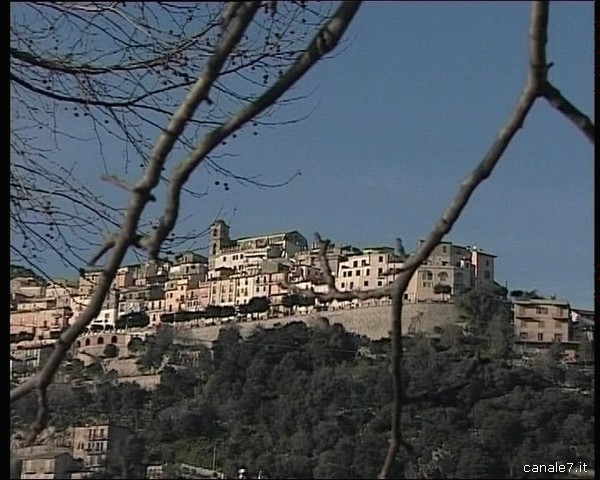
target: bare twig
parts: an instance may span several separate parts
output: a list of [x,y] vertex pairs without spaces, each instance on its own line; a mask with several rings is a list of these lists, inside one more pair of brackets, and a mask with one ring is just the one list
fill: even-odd
[[[152,259],[158,254],[159,246],[173,229],[177,219],[180,203],[181,189],[195,169],[217,145],[244,125],[272,105],[286,92],[314,65],[337,45],[360,6],[361,1],[344,1],[330,19],[320,30],[311,41],[306,50],[297,60],[265,93],[230,117],[220,126],[208,133],[192,153],[178,165],[169,183],[167,194],[166,205],[158,226],[149,240],[149,254]],[[207,78],[210,79],[211,72],[207,71]]]
[[544,2],[533,2],[532,7],[529,34],[530,40],[529,44],[530,68],[524,88],[511,115],[499,132],[484,157],[467,178],[462,182],[458,191],[425,240],[411,257],[412,263],[417,264],[407,271],[401,272],[395,283],[392,314],[392,373],[394,393],[394,403],[390,444],[379,478],[388,478],[399,448],[404,443],[401,435],[402,393],[401,377],[402,343],[401,324],[403,295],[415,271],[429,256],[443,238],[451,229],[477,187],[490,175],[514,136],[523,125],[526,117],[536,99],[539,95],[547,72],[544,47],[546,40],[546,33],[548,13],[548,4]]
[[[60,337],[52,354],[40,372],[22,384],[11,390],[11,402],[15,401],[34,390],[45,391],[52,381],[68,350],[78,336],[82,333],[93,318],[97,316],[114,278],[130,245],[134,242],[140,217],[148,201],[148,194],[158,182],[165,159],[170,152],[177,137],[183,130],[187,121],[208,92],[208,87],[202,74],[195,86],[190,92],[158,141],[154,150],[142,179],[133,190],[129,206],[124,218],[121,230],[116,239],[106,265],[102,272],[99,283],[94,290],[90,301],[83,313]],[[250,23],[254,14],[259,6],[260,2],[247,2],[239,11],[239,16],[231,22],[230,30],[224,35],[221,46],[216,46],[213,63],[209,61],[211,68],[224,64],[224,59],[239,40]]]
[[[102,180],[107,182],[120,188],[126,191],[131,192],[135,187],[132,186],[124,180],[120,178],[116,175],[102,175]],[[148,193],[148,201],[154,202],[156,199],[153,194]]]
[[[42,400],[48,386],[52,381],[68,350],[76,339],[98,313],[126,253],[131,245],[143,246],[137,231],[142,213],[148,203],[152,189],[158,185],[164,164],[174,145],[202,101],[206,99],[226,60],[236,47],[260,6],[260,2],[245,2],[236,8],[236,15],[228,21],[227,28],[194,85],[157,140],[149,156],[143,176],[131,190],[130,201],[118,235],[103,246],[100,256],[110,250],[109,256],[89,302],[82,314],[60,337],[51,356],[39,372],[27,381],[11,390],[11,402],[16,401],[34,390],[42,392]],[[360,2],[343,2],[337,13],[329,19],[307,48],[308,55],[302,56],[284,77],[284,81],[279,81],[263,95],[251,103],[237,115],[229,119],[227,124],[220,133],[233,131],[277,101],[284,93],[326,53],[335,47],[359,7]],[[200,156],[195,153],[181,164],[175,175],[179,182],[178,187],[172,180],[170,194],[177,188],[177,207],[180,190],[191,172],[210,151],[213,147],[207,148],[206,142],[202,142],[200,147],[205,153]],[[165,231],[165,222],[161,222],[163,226],[161,235],[155,236],[151,248],[145,247],[156,255],[167,235],[161,236]],[[42,407],[38,413],[41,425],[45,425],[46,409]],[[167,205],[166,214],[174,222],[177,214],[170,211],[172,203]],[[41,429],[36,428],[33,439]]]

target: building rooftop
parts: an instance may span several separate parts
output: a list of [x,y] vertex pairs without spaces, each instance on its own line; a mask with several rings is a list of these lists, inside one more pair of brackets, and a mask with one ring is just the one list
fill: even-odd
[[523,305],[549,305],[568,306],[569,302],[567,300],[555,299],[515,299],[512,303]]

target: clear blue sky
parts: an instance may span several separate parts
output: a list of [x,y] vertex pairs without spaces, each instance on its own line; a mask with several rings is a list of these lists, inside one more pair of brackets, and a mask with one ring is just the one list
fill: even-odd
[[[263,190],[230,182],[231,191],[212,187],[203,200],[186,199],[181,217],[193,214],[181,228],[205,228],[221,209],[234,237],[292,229],[298,230],[311,240],[315,230],[337,243],[349,243],[357,246],[392,245],[398,235],[411,250],[425,236],[467,173],[481,158],[511,110],[526,78],[529,2],[366,2],[361,8],[338,55],[318,65],[294,90],[292,95],[315,91],[309,98],[278,110],[271,121],[301,117],[314,109],[310,117],[299,124],[261,129],[258,137],[245,130],[224,149],[239,156],[223,163],[238,174],[261,175],[265,182],[279,182],[299,171],[303,174],[284,188]],[[540,293],[568,299],[574,307],[593,308],[593,146],[564,117],[539,100],[492,176],[481,185],[447,239],[462,245],[477,245],[496,255],[496,278],[510,289],[537,289]],[[551,4],[547,60],[554,62],[549,77],[576,106],[593,117],[593,2],[559,2]],[[199,172],[191,180],[200,190],[220,178]],[[55,261],[57,273],[74,275]],[[113,187],[101,186],[108,194],[115,195]],[[81,160],[81,151],[72,155]]]

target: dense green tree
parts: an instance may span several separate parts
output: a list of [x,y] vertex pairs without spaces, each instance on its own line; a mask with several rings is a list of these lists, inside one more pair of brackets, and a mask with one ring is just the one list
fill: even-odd
[[[210,468],[215,454],[217,467],[231,474],[242,464],[255,473],[261,470],[274,478],[374,478],[378,473],[389,437],[391,385],[387,356],[378,356],[390,349],[387,341],[372,342],[347,332],[338,324],[313,329],[298,321],[275,329],[257,329],[244,339],[236,325],[221,329],[211,354],[206,347],[197,347],[181,356],[177,366],[167,366],[161,374],[161,383],[153,392],[143,390],[136,384],[112,384],[100,375],[95,384],[65,385],[51,392],[52,409],[51,424],[63,426],[104,418],[132,428],[139,435],[123,448],[122,459],[105,471],[107,478],[143,478],[142,462],[183,462]],[[543,463],[565,458],[592,463],[594,452],[594,395],[585,393],[591,382],[585,375],[570,375],[570,389],[559,386],[544,368],[563,368],[552,351],[543,364],[524,368],[494,357],[495,339],[485,344],[473,335],[466,335],[458,328],[442,328],[439,340],[420,336],[404,339],[403,380],[407,399],[402,420],[403,437],[414,447],[415,454],[400,453],[392,473],[393,478],[521,478],[523,464],[534,458]],[[172,331],[166,330],[149,340],[145,348],[152,348],[157,359],[173,354]],[[11,408],[11,428],[29,424],[35,413],[35,398],[30,405],[20,402]],[[493,358],[466,377],[474,358],[473,346],[484,349]],[[489,325],[498,321],[496,311]]]
[[117,346],[111,343],[106,345],[105,346],[103,350],[103,356],[107,358],[114,358],[118,356],[119,352],[119,350]]

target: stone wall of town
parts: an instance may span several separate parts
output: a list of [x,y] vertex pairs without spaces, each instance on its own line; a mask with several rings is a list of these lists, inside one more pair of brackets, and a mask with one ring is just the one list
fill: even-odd
[[[327,318],[331,324],[338,323],[344,326],[346,330],[360,335],[364,335],[373,340],[389,337],[391,326],[391,305],[382,305],[350,309],[343,309],[310,314],[263,320],[244,322],[237,324],[243,336],[248,336],[255,327],[272,328],[296,321],[301,321],[310,325],[317,315]],[[404,304],[402,330],[404,334],[417,332],[432,333],[435,327],[459,322],[459,314],[453,303],[433,303]],[[190,328],[189,326],[179,325],[175,337],[178,343],[192,343],[203,342],[207,345],[216,340],[219,330],[227,325]]]

